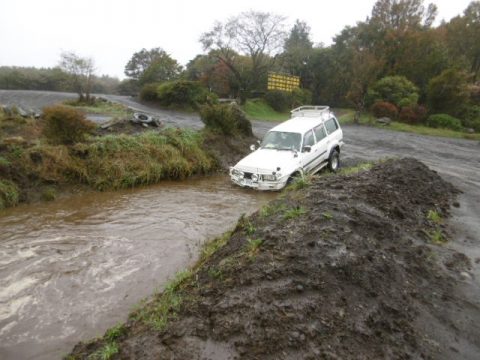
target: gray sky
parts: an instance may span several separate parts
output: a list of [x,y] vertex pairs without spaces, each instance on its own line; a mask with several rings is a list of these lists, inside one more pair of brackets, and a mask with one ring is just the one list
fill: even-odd
[[[209,30],[215,20],[224,20],[243,11],[252,10],[273,12],[287,17],[289,26],[297,19],[305,20],[311,27],[312,40],[316,43],[330,44],[333,36],[341,31],[343,27],[365,19],[370,13],[375,0],[343,0],[323,1],[283,0],[243,0],[239,1],[225,0],[220,1],[212,0],[187,1],[183,0],[28,0],[0,0],[0,65],[51,67],[57,65],[61,51],[73,51],[80,55],[94,58],[98,74],[107,74],[123,78],[124,66],[134,53],[142,48],[161,47],[184,65],[197,54],[203,52],[198,40],[201,33]],[[448,19],[463,12],[471,0],[432,0],[439,8],[437,20]]]

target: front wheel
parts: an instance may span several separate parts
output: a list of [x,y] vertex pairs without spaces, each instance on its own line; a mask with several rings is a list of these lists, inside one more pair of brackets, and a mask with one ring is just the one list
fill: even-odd
[[329,159],[328,162],[328,167],[331,172],[336,172],[338,169],[340,165],[340,159],[339,152],[336,150],[334,150],[331,154]]

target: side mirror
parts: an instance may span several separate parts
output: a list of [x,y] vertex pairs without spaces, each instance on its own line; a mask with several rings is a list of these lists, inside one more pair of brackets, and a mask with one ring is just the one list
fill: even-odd
[[302,152],[310,152],[311,150],[311,146],[304,146],[302,150]]
[[250,144],[250,149],[251,151],[255,151],[256,149],[256,147],[253,143],[251,146]]

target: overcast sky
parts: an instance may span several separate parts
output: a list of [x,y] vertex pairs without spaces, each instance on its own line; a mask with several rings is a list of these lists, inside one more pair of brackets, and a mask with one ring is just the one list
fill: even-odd
[[[375,0],[290,1],[272,0],[243,0],[239,1],[225,0],[218,1],[210,0],[187,1],[182,0],[21,0],[0,0],[0,65],[51,67],[57,65],[61,51],[73,51],[80,55],[94,58],[98,74],[107,74],[122,78],[125,65],[133,53],[143,48],[161,47],[184,65],[197,54],[201,53],[202,49],[198,40],[201,33],[209,30],[215,20],[224,20],[243,11],[252,10],[272,12],[286,16],[290,26],[297,18],[306,21],[311,27],[311,39],[316,43],[330,44],[333,36],[341,31],[343,27],[365,19],[370,13]],[[439,9],[438,21],[442,19],[448,20],[452,17],[462,13],[471,0],[433,0]]]

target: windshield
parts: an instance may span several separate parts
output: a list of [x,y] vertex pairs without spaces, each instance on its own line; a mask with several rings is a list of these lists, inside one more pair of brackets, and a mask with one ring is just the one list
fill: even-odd
[[301,135],[300,133],[283,132],[275,131],[269,131],[265,136],[261,144],[261,147],[266,149],[289,150],[295,150],[300,151]]

